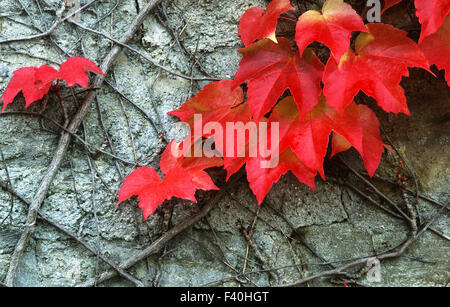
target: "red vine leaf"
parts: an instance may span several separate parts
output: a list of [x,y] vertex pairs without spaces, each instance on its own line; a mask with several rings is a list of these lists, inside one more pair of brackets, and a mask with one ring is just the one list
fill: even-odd
[[[223,156],[224,164],[224,168],[227,172],[227,180],[243,166],[251,157],[255,157],[258,155],[259,145],[258,140],[261,142],[260,132],[254,124],[255,130],[252,129],[251,122],[247,122],[240,125],[234,125],[233,139],[227,139],[227,133],[231,133],[229,128],[227,132],[223,137],[223,139],[216,139],[215,142],[216,146]],[[245,138],[238,141],[237,135],[245,136],[243,137]],[[257,137],[253,138],[249,138],[252,132]],[[267,122],[267,118],[262,118],[260,122]],[[246,124],[250,123],[250,125]]]
[[346,137],[358,150],[362,151],[362,138],[363,132],[355,104],[348,106],[345,110],[342,116],[336,111],[328,106],[323,95],[319,100],[319,104],[301,121],[291,98],[289,97],[281,101],[274,110],[269,120],[273,122],[279,122],[280,144],[280,152],[289,146],[300,160],[309,168],[320,173],[324,179],[323,161],[327,151],[329,136],[332,130]]
[[139,202],[139,207],[143,210],[144,220],[155,211],[158,206],[166,200],[170,200],[173,197],[190,200],[196,202],[195,194],[198,189],[207,190],[216,190],[218,189],[209,176],[204,170],[211,167],[222,166],[224,162],[219,158],[189,157],[177,156],[182,153],[181,144],[177,144],[172,141],[167,147],[162,156],[161,161],[161,169],[165,176],[163,181],[153,168],[145,167],[138,168],[129,175],[125,180],[119,192],[119,204],[137,194]]
[[64,80],[68,86],[73,86],[77,84],[85,88],[89,88],[88,84],[89,78],[87,72],[91,72],[103,75],[102,70],[96,66],[96,64],[88,59],[80,57],[69,57],[68,60],[61,64],[59,71],[58,78]]
[[248,159],[246,167],[247,177],[250,187],[257,199],[259,205],[261,204],[266,195],[272,187],[273,183],[278,182],[281,176],[289,171],[292,171],[294,175],[298,178],[298,180],[310,186],[314,190],[315,185],[314,180],[316,172],[306,167],[290,149],[288,148],[281,153],[278,158],[278,163],[276,166],[269,168],[262,168],[261,163],[265,161],[260,157],[252,158]]
[[168,191],[168,198],[175,197],[186,199],[196,202],[195,193],[197,189],[206,190],[218,190],[208,174],[204,170],[208,168],[222,166],[224,161],[218,157],[193,157],[194,152],[193,151],[195,144],[189,148],[190,155],[187,157],[183,156],[184,152],[182,148],[183,143],[177,144],[176,142],[172,141],[167,147],[161,158],[160,165],[161,171],[166,175],[163,181],[164,186]]
[[[190,141],[195,144],[192,150],[196,148],[195,146],[202,146],[201,137],[210,138],[215,132],[215,124],[219,124],[222,131],[227,131],[227,123],[241,123],[245,124],[251,121],[251,114],[247,103],[243,101],[243,90],[239,87],[233,87],[233,80],[223,80],[219,82],[213,82],[207,85],[194,97],[190,99],[178,109],[167,113],[178,117],[181,120],[189,125],[191,129]],[[225,132],[222,139],[214,139],[216,151],[224,157],[227,150],[227,142]],[[202,126],[194,127],[194,115],[202,115]],[[167,159],[164,155],[161,161],[161,169],[163,172],[166,167],[172,159]],[[200,127],[202,131],[201,135],[194,135],[193,131],[199,131]],[[234,144],[237,144],[237,137],[238,133],[234,133]],[[230,149],[235,150],[235,146],[230,145]],[[205,158],[198,161],[209,161]],[[240,127],[236,126],[237,130]]]
[[337,133],[334,132],[332,138],[332,151],[331,155],[333,156],[339,153],[347,150],[351,148],[352,146],[345,138]]
[[307,49],[301,58],[298,53],[294,53],[288,40],[284,38],[279,38],[279,43],[276,44],[267,39],[258,42],[238,51],[244,56],[240,63],[240,67],[235,76],[234,86],[237,86],[248,80],[248,104],[255,120],[258,121],[274,106],[281,95],[289,88],[302,115],[310,111],[317,103],[321,92],[320,83],[323,72],[323,65],[311,50]]
[[22,91],[26,102],[25,107],[29,107],[31,103],[41,99],[49,90],[52,84],[52,82],[56,77],[58,72],[53,68],[43,64],[41,67],[24,67],[16,70],[4,93],[0,99],[4,98],[4,101],[2,111],[4,111],[8,104],[10,104],[18,94]]
[[[359,116],[359,122],[361,123],[362,131],[362,147],[358,149],[363,159],[367,171],[370,177],[372,177],[379,165],[384,151],[384,144],[381,139],[378,119],[371,109],[363,105],[357,105],[357,109]],[[342,151],[348,150],[352,145],[346,138],[335,132],[332,139],[332,156]]]
[[444,24],[439,28],[437,32],[425,38],[420,45],[420,47],[431,64],[435,64],[439,69],[446,69],[445,75],[447,82],[448,86],[450,86],[450,20],[450,14],[444,22]]
[[416,14],[419,19],[419,21],[422,25],[422,29],[421,34],[419,40],[419,44],[428,36],[436,32],[444,22],[445,18],[449,14],[450,10],[450,0],[415,0]]
[[247,46],[259,39],[269,38],[276,43],[277,41],[275,33],[276,29],[277,21],[281,14],[287,11],[296,9],[290,5],[290,0],[273,0],[268,6],[266,10],[259,7],[254,7],[249,9],[242,15],[239,26],[238,32],[244,45]]
[[299,17],[296,28],[296,34],[295,38],[301,55],[309,44],[315,41],[321,42],[328,46],[338,62],[341,57],[347,50],[350,45],[351,31],[366,31],[362,18],[355,12],[350,5],[341,0],[327,0],[323,6],[322,13],[312,10],[306,12]]
[[134,195],[138,195],[139,207],[143,210],[144,218],[145,219],[155,211],[158,205],[164,202],[167,197],[167,192],[161,188],[162,184],[162,180],[158,174],[153,168],[145,167],[140,167],[133,171],[124,181],[119,193],[119,204],[125,201]]
[[380,106],[387,112],[410,114],[406,101],[404,91],[399,84],[403,76],[409,76],[408,67],[420,67],[428,70],[428,62],[415,42],[408,38],[406,32],[385,24],[373,24],[366,25],[370,33],[361,33],[356,39],[356,53],[350,48],[338,64],[332,57],[328,61],[323,78],[324,86],[324,93],[330,106],[341,112],[352,102],[354,96],[361,90],[368,95],[374,97]]
[[[187,170],[202,170],[213,167],[222,166],[223,162],[222,158],[216,157],[204,157],[206,156],[196,157],[194,155],[194,148],[195,144],[186,150],[183,148],[184,142],[177,144],[174,140],[168,146],[161,156],[160,167],[161,171],[166,174],[171,170],[177,168],[183,168]],[[187,157],[187,152],[190,154]]]
[[205,190],[220,190],[213,182],[210,177],[206,172],[197,169],[187,170],[181,167],[179,167],[169,171],[164,178],[162,188],[167,191],[167,200],[169,200],[173,197],[189,200],[196,203],[197,201],[195,197],[195,194],[198,189]]
[[[235,122],[239,121],[246,122],[252,118],[247,104],[243,103],[243,90],[239,87],[233,87],[233,80],[221,80],[223,81],[213,82],[205,86],[197,95],[186,102],[178,109],[167,113],[177,117],[181,120],[189,125],[193,130],[194,126],[194,114],[202,115],[203,128],[209,122],[217,122],[224,127],[226,122]],[[202,136],[208,137],[211,133],[204,133]]]

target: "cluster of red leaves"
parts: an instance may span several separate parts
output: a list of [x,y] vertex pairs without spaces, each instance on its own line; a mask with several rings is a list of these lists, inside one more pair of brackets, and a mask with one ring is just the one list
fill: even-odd
[[87,72],[93,72],[99,74],[103,74],[101,70],[93,62],[88,59],[80,57],[71,57],[60,65],[59,71],[45,64],[40,67],[24,67],[14,71],[13,76],[6,89],[0,99],[4,99],[2,111],[8,106],[21,91],[26,101],[25,107],[27,108],[34,102],[42,99],[48,92],[52,86],[54,80],[64,80],[69,87],[78,84],[83,87],[88,88],[89,77]]
[[[195,201],[195,189],[217,189],[204,170],[210,167],[223,165],[228,174],[227,179],[245,165],[250,187],[260,204],[274,183],[286,172],[291,171],[302,182],[314,189],[314,180],[317,172],[325,179],[323,165],[332,132],[332,155],[353,147],[361,154],[368,173],[372,176],[378,167],[384,150],[384,145],[380,136],[378,119],[369,107],[356,104],[353,100],[360,90],[374,98],[379,106],[387,112],[410,114],[403,91],[399,84],[402,78],[408,76],[408,67],[417,67],[429,70],[430,63],[447,70],[447,82],[449,78],[450,19],[448,15],[450,0],[415,0],[417,15],[423,27],[419,45],[408,37],[406,32],[382,23],[365,25],[361,17],[344,0],[326,0],[321,12],[307,11],[297,20],[295,41],[299,50],[292,48],[290,40],[275,35],[278,17],[283,13],[294,9],[288,0],[273,0],[265,11],[261,8],[251,8],[242,16],[239,27],[239,34],[246,48],[239,50],[243,57],[234,79],[211,83],[177,110],[169,112],[194,128],[194,114],[202,114],[205,128],[208,122],[218,122],[226,131],[225,122],[257,123],[265,122],[270,132],[275,123],[279,126],[279,144],[270,144],[270,150],[277,148],[278,156],[277,163],[268,168],[261,167],[261,162],[266,159],[259,153],[256,157],[249,154],[249,149],[252,145],[248,141],[231,149],[245,154],[233,157],[224,154],[227,150],[228,140],[214,139],[217,149],[224,158],[197,158],[185,157],[173,158],[170,145],[164,152],[160,167],[165,176],[163,181],[154,169],[143,167],[136,169],[125,181],[119,194],[119,203],[134,195],[138,195],[145,219],[165,200],[174,196]],[[331,55],[325,67],[308,45],[316,41],[324,44],[331,50]],[[212,131],[205,129],[199,139],[192,139],[196,143],[211,139]],[[353,50],[350,46],[352,31],[359,31]],[[400,2],[399,0],[385,1],[384,10]],[[240,86],[246,82],[248,88],[246,101]],[[280,100],[288,89],[290,95]]]

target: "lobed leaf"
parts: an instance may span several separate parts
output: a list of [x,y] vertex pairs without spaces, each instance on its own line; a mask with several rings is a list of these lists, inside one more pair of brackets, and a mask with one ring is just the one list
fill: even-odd
[[92,72],[103,75],[103,72],[91,61],[85,58],[77,57],[71,57],[61,64],[59,71],[47,65],[43,65],[39,68],[35,67],[27,67],[21,68],[15,71],[13,76],[6,89],[0,99],[4,99],[2,111],[4,111],[8,104],[12,103],[15,97],[21,92],[23,92],[26,104],[25,107],[28,108],[32,103],[41,99],[47,94],[51,87],[54,80],[58,79],[66,81],[67,86],[71,86],[78,84],[88,89],[88,81],[89,77],[87,72]]
[[296,34],[295,38],[301,55],[306,47],[311,43],[315,41],[321,42],[328,46],[337,61],[339,61],[342,55],[346,52],[350,45],[350,40],[352,31],[366,31],[362,19],[350,5],[341,0],[328,0],[323,4],[322,13],[312,10],[306,12],[299,17],[296,27]]
[[379,106],[387,112],[410,114],[406,101],[404,91],[399,84],[403,76],[409,76],[408,67],[417,67],[428,69],[429,63],[415,42],[408,38],[406,32],[385,24],[376,24],[372,23],[367,25],[368,33],[361,33],[356,40],[356,53],[350,48],[339,63],[331,57],[326,66],[323,78],[324,86],[324,93],[330,106],[341,112],[352,102],[354,96],[361,90],[366,94],[375,98]]
[[276,29],[277,21],[281,14],[287,11],[295,9],[290,4],[290,0],[272,0],[265,11],[259,7],[254,7],[247,10],[243,15],[240,20],[238,32],[244,45],[248,46],[256,40],[268,38],[276,43],[277,41],[275,33]]
[[299,109],[302,116],[314,108],[318,101],[321,91],[320,83],[323,72],[323,65],[311,50],[307,49],[301,57],[297,52],[294,53],[288,40],[284,38],[280,38],[277,45],[268,39],[260,41],[245,48],[238,51],[244,56],[239,65],[240,67],[235,76],[234,85],[237,86],[248,80],[248,104],[255,121],[259,121],[266,113],[270,111],[284,92],[289,88]]

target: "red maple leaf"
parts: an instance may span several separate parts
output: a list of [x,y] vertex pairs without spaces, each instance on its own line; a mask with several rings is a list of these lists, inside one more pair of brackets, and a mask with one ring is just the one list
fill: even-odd
[[317,103],[321,92],[320,83],[323,73],[323,65],[320,61],[310,49],[305,50],[301,58],[298,52],[293,53],[290,43],[286,38],[279,38],[278,45],[268,39],[260,41],[246,48],[239,50],[243,57],[240,63],[240,67],[235,76],[234,86],[237,86],[248,80],[248,104],[255,120],[258,121],[274,106],[281,95],[289,88],[301,113],[303,115],[310,111]]
[[408,38],[406,32],[385,24],[373,24],[366,25],[370,33],[361,33],[356,40],[356,53],[350,48],[338,64],[332,57],[328,61],[323,78],[324,86],[324,93],[330,106],[341,112],[353,101],[353,97],[361,90],[368,95],[374,97],[379,105],[387,112],[410,114],[406,102],[404,91],[399,84],[403,76],[409,76],[408,67],[420,67],[428,70],[428,62],[415,42]]
[[287,11],[296,9],[291,6],[289,0],[273,0],[268,6],[266,10],[259,7],[254,7],[249,9],[242,15],[239,26],[238,32],[244,45],[247,46],[258,39],[268,38],[275,42],[277,42],[276,36],[275,36],[277,21],[281,14]]
[[[247,173],[247,177],[251,190],[255,195],[260,205],[273,184],[279,180],[281,176],[291,170],[299,181],[308,185],[314,190],[314,179],[317,172],[305,166],[303,162],[299,160],[295,153],[288,147],[279,148],[278,143],[272,144],[269,137],[267,147],[268,151],[262,154],[257,140],[246,140],[244,154],[243,156],[224,156],[224,168],[227,172],[227,180],[246,164],[245,168]],[[282,104],[285,100],[290,99],[294,111],[298,116],[298,112],[291,96],[280,102]],[[269,131],[266,133],[270,136],[271,122],[267,119],[263,118],[261,121],[267,122]],[[253,155],[251,149],[252,145],[255,150]],[[261,143],[260,134],[258,139]],[[273,110],[275,111],[278,107]]]
[[41,67],[24,67],[16,70],[4,93],[0,99],[4,98],[4,101],[2,111],[4,111],[8,104],[10,104],[18,94],[22,91],[25,99],[25,108],[29,107],[31,103],[41,99],[49,90],[52,84],[52,82],[56,77],[58,72],[53,68],[43,64]]
[[[373,176],[380,163],[384,149],[384,144],[381,139],[380,133],[379,122],[376,116],[371,109],[363,105],[357,105],[356,107],[359,115],[359,119],[362,129],[362,147],[358,149],[363,159],[367,171],[370,177]],[[333,133],[332,144],[332,156],[342,151],[348,150],[352,145],[346,138],[337,133]]]
[[431,64],[435,64],[439,69],[445,69],[447,83],[450,87],[450,20],[450,14],[445,20],[443,25],[439,28],[437,32],[426,37],[419,46],[420,47]]
[[156,210],[156,208],[166,200],[176,197],[189,200],[196,202],[195,193],[197,189],[208,190],[216,190],[218,189],[204,169],[217,166],[222,166],[223,163],[221,158],[189,157],[177,156],[182,153],[182,148],[177,144],[172,141],[167,147],[162,156],[160,164],[161,170],[165,175],[163,180],[153,168],[145,167],[139,167],[126,178],[119,192],[119,204],[137,194],[139,202],[139,207],[143,210],[144,220]]
[[145,167],[139,167],[130,174],[124,181],[119,193],[119,204],[133,196],[138,194],[139,206],[143,211],[144,219],[145,219],[155,211],[158,205],[164,202],[167,197],[167,192],[161,188],[162,182],[161,178],[153,168]]
[[22,90],[26,103],[25,107],[28,108],[30,104],[41,99],[50,89],[54,80],[59,79],[65,80],[68,86],[72,86],[77,83],[83,87],[88,88],[88,81],[89,77],[87,73],[89,71],[103,75],[102,71],[91,61],[85,58],[77,57],[71,57],[61,64],[59,71],[47,65],[43,65],[39,68],[35,67],[26,67],[16,70],[4,93],[0,99],[4,98],[2,112]]
[[85,88],[89,88],[88,84],[89,78],[87,72],[91,72],[103,75],[102,70],[96,66],[94,62],[82,57],[71,57],[61,64],[58,75],[58,79],[62,79],[66,82],[67,86],[74,86],[76,83]]
[[255,158],[249,158],[246,165],[247,178],[250,187],[257,199],[258,204],[260,205],[271,188],[274,182],[278,182],[281,176],[289,171],[291,171],[297,177],[299,181],[309,185],[314,190],[315,185],[314,180],[316,172],[306,167],[289,148],[279,154],[277,164],[272,167],[266,168],[261,167],[261,163],[266,160],[259,156]]
[[235,122],[239,121],[246,122],[252,118],[247,104],[243,102],[243,90],[239,87],[233,87],[233,80],[221,80],[223,81],[213,82],[207,85],[194,97],[185,102],[179,109],[168,112],[168,114],[174,115],[194,129],[194,114],[202,115],[202,136],[208,137],[212,133],[205,133],[204,129],[205,125],[211,122],[218,122],[224,129],[227,122]]
[[[255,122],[248,121],[240,124],[233,123],[233,130],[228,126],[222,138],[216,138],[215,141],[216,147],[223,157],[224,163],[224,169],[227,170],[227,180],[235,173],[252,157],[257,157],[259,153],[259,142],[261,142],[261,134]],[[260,122],[267,122],[267,118],[262,118]],[[270,136],[270,130],[266,133]],[[263,137],[267,139],[268,135]],[[253,133],[253,137],[249,136]]]
[[300,160],[310,169],[320,173],[324,179],[323,161],[327,151],[329,136],[332,130],[346,137],[356,149],[362,151],[362,138],[363,132],[355,104],[348,106],[341,116],[338,112],[328,106],[323,95],[319,100],[319,104],[301,120],[293,102],[292,98],[288,97],[280,102],[274,110],[270,117],[269,121],[274,122],[279,122],[280,145],[280,152],[289,146]]
[[165,175],[162,186],[167,192],[167,200],[176,197],[189,200],[196,202],[195,193],[197,189],[206,190],[218,190],[208,174],[204,170],[212,167],[223,166],[223,160],[218,157],[193,157],[193,146],[189,149],[190,157],[183,157],[182,143],[178,145],[176,142],[172,141],[168,146],[161,157],[160,168]]
[[415,0],[416,14],[419,19],[419,21],[422,25],[422,29],[421,34],[419,40],[419,44],[428,36],[436,32],[444,22],[445,18],[449,14],[450,10],[450,0]]
[[341,0],[328,0],[323,4],[322,13],[312,10],[306,12],[299,17],[296,28],[296,34],[295,38],[301,55],[309,44],[315,41],[321,42],[328,46],[338,62],[341,56],[345,53],[350,45],[351,31],[366,31],[362,18],[355,12],[350,5]]
[[172,169],[183,168],[190,171],[194,170],[196,171],[218,166],[222,166],[223,162],[222,158],[214,156],[210,157],[195,157],[193,153],[194,148],[195,144],[190,147],[187,151],[189,154],[188,156],[183,148],[184,142],[179,143],[179,144],[174,141],[172,141],[163,153],[161,159],[160,163],[160,167],[161,171],[165,174],[169,173]]

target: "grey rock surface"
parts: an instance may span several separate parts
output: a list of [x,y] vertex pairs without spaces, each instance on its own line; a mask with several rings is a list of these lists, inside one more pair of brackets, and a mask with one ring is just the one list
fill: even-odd
[[[273,186],[259,212],[254,229],[253,241],[266,259],[265,267],[276,268],[280,283],[289,283],[329,268],[299,242],[298,233],[323,258],[337,266],[345,260],[370,255],[394,247],[405,239],[408,231],[405,223],[387,214],[350,189],[334,182],[317,179],[315,191],[300,183],[289,173]],[[117,193],[124,176],[133,170],[133,166],[100,154],[91,159],[91,169],[86,148],[75,139],[41,209],[44,214],[89,243],[114,262],[120,263],[147,246],[162,233],[162,215],[159,211],[144,222],[135,200],[116,207]],[[248,226],[253,223],[258,207],[246,181],[242,180],[226,194],[208,216],[170,241],[162,252],[138,264],[128,271],[149,286],[250,285],[270,285],[274,282],[266,272],[234,278],[245,267],[246,273],[263,269],[250,248],[246,258],[247,243],[240,232],[241,225]],[[166,113],[178,107],[205,84],[182,79],[161,71],[131,51],[121,52],[108,76],[108,81],[116,90],[106,84],[99,90],[97,107],[93,105],[79,134],[96,147],[103,146],[106,130],[111,140],[106,150],[127,161],[146,161],[158,148],[158,134],[155,128],[168,132],[175,119]],[[219,78],[231,78],[237,69],[240,57],[236,50],[242,47],[237,32],[239,18],[248,7],[267,5],[264,0],[204,0],[196,1],[174,0],[164,2],[164,9],[148,17],[130,45],[172,70],[189,75],[202,75],[206,72]],[[413,70],[410,79],[403,82],[413,116],[390,116],[379,113],[384,131],[416,174],[421,193],[444,204],[450,199],[449,112],[450,92],[442,78],[438,80],[423,71]],[[20,286],[74,286],[109,268],[81,245],[45,222],[38,220],[38,226],[21,263],[16,284]],[[0,162],[0,180],[6,183],[6,164],[13,188],[27,199],[31,199],[45,173],[57,144],[58,136],[54,124],[29,116],[0,116],[0,147],[7,163]],[[57,65],[69,56],[86,56],[99,64],[111,48],[112,42],[64,23],[47,39],[0,45],[0,91],[4,90],[15,69],[25,66]],[[448,241],[428,230],[402,258],[381,263],[381,281],[361,279],[361,284],[373,286],[444,286],[448,281],[450,266],[450,246]],[[49,28],[61,3],[57,0],[33,1],[0,0],[0,40],[31,35]],[[146,1],[125,0],[121,1],[99,1],[80,15],[80,22],[118,39]],[[27,212],[27,206],[14,196],[12,213],[10,193],[0,189],[0,249],[0,282],[5,278],[12,252],[21,233]],[[357,186],[376,200],[388,206],[335,158],[327,163],[327,173]],[[175,225],[197,211],[197,204],[175,199],[171,224]],[[391,153],[386,153],[377,175],[395,180],[398,162]],[[374,185],[398,203],[402,202],[400,190],[379,179],[373,179]],[[422,222],[434,216],[439,207],[420,198],[418,208]],[[61,122],[62,116],[56,99],[51,98],[45,111],[46,115]],[[170,29],[178,33],[187,50],[197,58],[204,70],[192,65],[192,57],[182,51],[170,33]],[[432,226],[449,238],[448,210]],[[356,168],[362,170],[361,159],[351,150],[342,157]],[[100,285],[131,286],[124,278],[116,278]],[[24,103],[20,98],[6,110],[23,110]],[[79,101],[68,97],[68,110],[73,114]],[[333,285],[329,279],[318,279],[309,285]],[[38,112],[41,108],[37,102],[29,109]],[[409,188],[414,189],[414,182],[409,175]],[[157,159],[151,165],[157,167]]]

